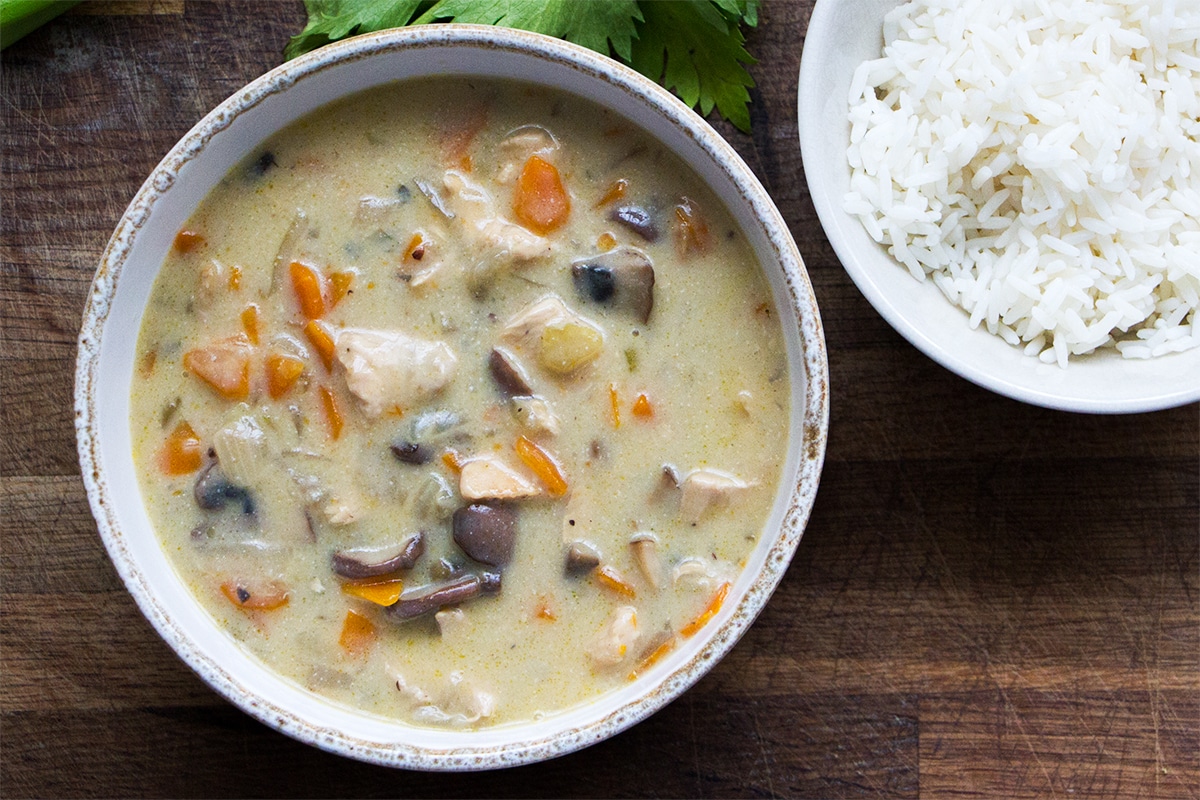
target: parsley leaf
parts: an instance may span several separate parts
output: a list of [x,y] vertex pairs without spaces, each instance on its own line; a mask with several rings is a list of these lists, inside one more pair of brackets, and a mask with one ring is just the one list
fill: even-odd
[[750,131],[748,88],[754,84],[745,67],[756,62],[744,48],[741,25],[757,26],[759,0],[304,0],[310,19],[302,32],[291,39],[284,52],[288,60],[337,39],[387,28],[441,21],[507,26],[563,38],[606,55],[613,54],[646,76],[672,90],[689,105],[707,115],[714,107],[742,131]]
[[[743,46],[744,38],[737,24],[726,17],[722,9],[708,0],[645,0],[641,5],[644,21],[639,27],[631,64],[635,69],[676,92],[689,106],[699,106],[701,113],[707,115],[714,106],[741,131],[748,132],[750,128],[748,88],[754,84],[744,65],[756,63]],[[724,0],[720,6],[745,6],[749,11],[737,13],[745,20],[747,12],[756,22],[756,4]]]

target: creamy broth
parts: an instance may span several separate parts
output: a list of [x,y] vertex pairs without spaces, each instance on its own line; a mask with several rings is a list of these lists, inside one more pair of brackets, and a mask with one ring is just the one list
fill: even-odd
[[563,709],[632,680],[709,621],[758,541],[775,496],[789,433],[789,378],[782,335],[769,287],[744,237],[714,196],[678,160],[623,119],[571,96],[509,83],[445,79],[387,86],[323,109],[275,135],[218,185],[180,232],[155,284],[141,331],[131,404],[135,459],[148,513],[178,573],[217,622],[272,668],[317,693],[372,713],[422,724],[480,726],[525,720]]

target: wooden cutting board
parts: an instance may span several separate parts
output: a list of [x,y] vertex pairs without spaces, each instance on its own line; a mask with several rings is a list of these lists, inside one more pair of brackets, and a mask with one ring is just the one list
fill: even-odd
[[832,423],[827,462],[813,518],[789,572],[765,612],[728,658],[675,703],[623,735],[554,762],[477,776],[397,773],[305,747],[251,719],[211,691],[158,639],[116,577],[97,536],[78,474],[73,435],[72,386],[77,329],[93,269],[120,214],[150,170],[187,129],[237,88],[280,62],[282,46],[305,22],[300,2],[174,2],[86,3],[0,55],[2,141],[0,342],[0,792],[5,796],[163,796],[339,795],[508,796],[1101,797],[1196,798],[1200,783],[1200,406],[1136,416],[1078,416],[1028,407],[975,388],[921,356],[877,316],[843,272],[821,230],[804,183],[796,137],[796,76],[812,0],[768,0],[747,46],[756,57],[752,136],[717,124],[771,191],[800,246],[815,286],[830,348]]

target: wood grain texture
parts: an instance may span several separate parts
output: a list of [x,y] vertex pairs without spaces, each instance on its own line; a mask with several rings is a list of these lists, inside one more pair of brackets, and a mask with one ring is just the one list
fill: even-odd
[[821,306],[829,346],[832,420],[826,467],[812,520],[789,572],[758,621],[725,660],[673,705],[618,737],[556,761],[482,776],[399,773],[338,758],[293,741],[250,719],[211,691],[172,654],[127,595],[96,535],[75,460],[71,399],[75,337],[93,270],[115,223],[146,175],[179,137],[219,101],[278,62],[286,38],[304,25],[300,2],[161,2],[89,4],[27,37],[0,56],[0,226],[0,792],[6,797],[384,795],[400,796],[1103,797],[1197,798],[1200,783],[1200,407],[1116,418],[1072,415],[1023,406],[962,381],[919,354],[879,318],[843,272],[815,217],[796,141],[796,74],[812,0],[767,0],[748,47],[756,56],[752,135],[717,124],[774,196],[804,256]]

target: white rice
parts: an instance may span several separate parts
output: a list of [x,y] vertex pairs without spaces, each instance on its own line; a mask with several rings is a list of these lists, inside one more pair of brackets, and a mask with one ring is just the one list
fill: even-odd
[[1200,345],[1200,0],[914,0],[890,13],[884,22],[884,57],[859,65],[850,88],[850,189],[843,206],[919,280],[929,279],[978,325],[1045,362],[1066,366],[1068,357],[1114,346],[1127,358],[1150,358]]

